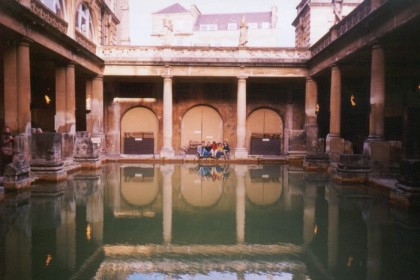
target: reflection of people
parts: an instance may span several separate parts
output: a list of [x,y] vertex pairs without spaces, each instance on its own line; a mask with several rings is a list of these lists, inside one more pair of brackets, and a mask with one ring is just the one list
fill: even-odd
[[198,165],[197,168],[198,174],[203,178],[207,178],[205,179],[214,181],[217,180],[221,180],[225,181],[229,176],[229,174],[228,165],[224,167],[222,167],[219,165]]
[[6,126],[7,127],[4,127],[3,133],[1,137],[1,155],[0,168],[1,174],[3,174],[4,166],[12,162],[13,155],[12,150],[13,152],[13,136],[12,136],[10,128]]
[[245,16],[243,16],[240,25],[240,33],[239,42],[239,46],[245,46],[247,44],[248,40],[248,26],[245,19]]

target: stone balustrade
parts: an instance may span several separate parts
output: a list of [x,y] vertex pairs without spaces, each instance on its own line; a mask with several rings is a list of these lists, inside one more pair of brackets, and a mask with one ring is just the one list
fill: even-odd
[[305,63],[310,57],[310,52],[308,49],[286,48],[262,48],[230,47],[201,47],[157,46],[102,46],[97,48],[97,55],[106,61],[121,64],[130,63],[141,64],[143,63],[148,64],[152,63],[191,64],[209,63],[216,64],[227,64],[238,63],[264,65],[279,65],[291,63]]

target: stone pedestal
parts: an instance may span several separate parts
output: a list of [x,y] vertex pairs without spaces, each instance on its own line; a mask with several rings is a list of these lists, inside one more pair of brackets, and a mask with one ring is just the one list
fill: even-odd
[[400,175],[398,181],[395,185],[395,189],[391,191],[390,198],[392,203],[399,205],[405,208],[420,208],[420,159],[406,159],[401,161],[400,166]]
[[348,141],[340,137],[336,137],[334,136],[328,135],[326,141],[326,153],[329,155],[331,162],[338,162],[341,154],[351,154],[353,153],[352,144]]
[[367,183],[369,173],[371,172],[371,168],[367,156],[359,154],[344,154],[339,156],[339,160],[336,171],[333,175],[333,181],[343,184],[363,184]]
[[24,159],[22,154],[18,155],[15,154],[14,157],[13,162],[7,165],[6,165],[4,173],[4,187],[6,191],[19,191],[31,188],[30,167],[27,161]]
[[373,165],[373,168],[377,170],[381,170],[385,167],[389,165],[391,157],[391,147],[389,142],[381,140],[371,139],[369,139],[364,142],[363,151],[364,155],[365,155],[369,158]]
[[94,144],[91,139],[89,132],[77,132],[76,137],[74,157],[75,161],[80,164],[82,169],[95,169],[100,168],[102,164],[99,158],[98,150],[96,149]]
[[303,168],[305,171],[314,172],[327,171],[330,165],[330,160],[328,155],[326,154],[309,154],[305,156],[303,163]]
[[59,133],[39,133],[34,135],[33,133],[31,141],[32,159],[30,164],[31,168],[31,171],[39,180],[44,181],[53,181],[53,182],[65,180],[67,179],[67,173],[64,169],[64,163],[62,159],[62,152],[61,154],[62,146],[62,135]]
[[12,163],[7,164],[4,168],[4,173],[3,184],[5,191],[19,191],[29,189],[31,185],[30,171],[30,167],[28,161],[29,156],[30,152],[29,143],[29,137],[26,135],[19,135],[15,136],[13,144],[13,158]]

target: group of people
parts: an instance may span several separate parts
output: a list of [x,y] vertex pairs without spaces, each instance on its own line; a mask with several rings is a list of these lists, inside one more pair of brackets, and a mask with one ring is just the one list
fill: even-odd
[[217,143],[216,141],[213,141],[213,143],[207,142],[207,145],[203,140],[201,144],[197,146],[197,156],[200,158],[219,158],[224,157],[225,159],[229,159],[230,157],[230,147],[227,141]]

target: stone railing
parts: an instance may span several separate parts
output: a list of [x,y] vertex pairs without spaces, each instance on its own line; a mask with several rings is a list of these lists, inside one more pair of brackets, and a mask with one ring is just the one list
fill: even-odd
[[145,63],[202,63],[225,64],[234,63],[267,64],[298,63],[305,63],[310,57],[310,51],[307,49],[285,48],[249,48],[227,47],[190,47],[150,46],[103,46],[97,48],[97,55],[108,62],[121,63],[136,63],[140,64]]
[[31,9],[32,11],[46,22],[53,26],[58,30],[63,33],[67,32],[68,25],[66,21],[55,14],[47,7],[39,1],[37,0],[31,0]]
[[96,53],[96,44],[95,44],[89,39],[80,32],[77,30],[75,30],[75,38],[78,43],[90,51],[90,52],[95,53]]
[[335,40],[344,34],[368,16],[371,10],[371,0],[366,0],[360,4],[349,14],[334,26],[330,30],[327,34],[326,34],[311,47],[312,54],[313,56],[317,54],[329,45]]

